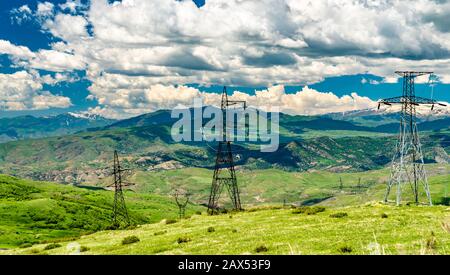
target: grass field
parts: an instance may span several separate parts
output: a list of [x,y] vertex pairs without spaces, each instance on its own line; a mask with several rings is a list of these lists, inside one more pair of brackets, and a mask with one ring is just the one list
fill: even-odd
[[[197,215],[173,224],[159,223],[144,225],[132,230],[105,231],[82,237],[77,240],[50,246],[42,244],[24,249],[18,249],[0,252],[4,254],[71,254],[81,250],[81,254],[425,254],[450,254],[450,208],[443,206],[424,207],[416,206],[393,207],[376,203],[371,203],[363,206],[358,206],[335,208],[326,208],[325,211],[309,215],[305,213],[295,214],[293,209],[267,209],[215,216]],[[137,237],[134,243],[122,244],[123,239],[133,236]]]
[[[374,170],[354,173],[335,173],[324,171],[312,170],[308,172],[289,172],[278,169],[265,169],[263,170],[238,170],[237,174],[242,200],[246,205],[251,206],[270,203],[283,203],[286,199],[286,203],[307,204],[313,204],[321,202],[328,205],[341,206],[362,204],[368,201],[382,200],[386,187],[386,182],[389,177],[389,169]],[[170,193],[175,188],[184,188],[193,194],[193,201],[197,203],[206,203],[208,198],[211,184],[212,170],[197,168],[180,169],[154,172],[138,172],[129,180],[136,183],[135,191],[139,192],[165,195]],[[443,164],[426,165],[433,200],[438,203],[450,188],[450,166]],[[227,204],[227,197],[222,195],[222,203]],[[406,200],[411,190],[405,189]],[[340,180],[342,180],[343,185],[340,189]]]
[[[57,239],[71,238],[104,229],[111,225],[112,204],[114,192],[89,187],[83,188],[53,183],[24,180],[0,174],[0,248],[7,248],[44,242]],[[126,191],[125,196],[130,216],[133,223],[138,224],[157,222],[165,218],[172,219],[177,217],[178,208],[170,197],[150,194],[143,194]],[[191,214],[202,207],[191,205],[186,214]]]
[[[209,193],[212,171],[207,169],[189,168],[163,171],[139,172],[129,179],[137,184],[124,194],[133,223],[143,226],[129,231],[105,231],[89,235],[106,229],[111,223],[111,211],[114,193],[95,186],[74,186],[18,179],[0,174],[0,248],[9,249],[24,247],[43,248],[50,242],[63,242],[64,245],[84,235],[80,240],[88,240],[93,236],[113,236],[107,243],[116,242],[127,234],[144,234],[138,238],[157,238],[157,247],[146,243],[146,248],[129,251],[134,253],[217,253],[198,243],[198,250],[184,250],[183,246],[171,246],[170,242],[188,231],[191,239],[201,236],[209,225],[214,226],[217,232],[231,230],[227,238],[233,238],[233,228],[247,236],[235,250],[222,243],[224,253],[251,253],[250,246],[260,242],[257,238],[270,240],[262,244],[271,247],[268,253],[290,253],[283,244],[296,253],[335,253],[340,246],[338,232],[348,227],[355,234],[366,223],[374,229],[377,237],[386,240],[384,253],[448,253],[448,247],[444,246],[425,252],[418,241],[431,237],[431,231],[438,237],[440,228],[448,228],[448,196],[450,177],[448,165],[435,164],[427,166],[432,197],[435,204],[447,202],[447,206],[420,207],[393,207],[376,205],[360,207],[368,202],[382,201],[389,173],[389,169],[375,170],[357,173],[334,173],[323,171],[291,172],[275,169],[237,171],[242,200],[245,209],[260,207],[290,205],[316,205],[328,207],[325,212],[314,215],[291,215],[291,210],[267,210],[234,214],[231,220],[228,215],[214,217],[198,216],[193,213],[206,210],[201,204],[206,203]],[[177,208],[169,194],[176,188],[182,188],[192,193],[192,204],[188,205],[187,214],[191,218],[172,225],[165,225],[161,220],[177,218]],[[130,247],[101,245],[103,237],[99,237],[98,250],[92,249],[91,253],[126,253]],[[353,253],[369,253],[364,248],[365,242],[373,240],[373,233],[367,232],[359,237],[362,244],[350,243]],[[301,236],[293,231],[285,232],[285,237],[278,234],[275,228],[296,228],[307,235]],[[330,219],[329,213],[348,212],[348,216],[341,219]],[[229,199],[225,192],[221,197],[221,204],[229,207]],[[397,249],[391,245],[396,240],[407,248]],[[384,210],[391,219],[376,219]],[[260,236],[248,228],[255,226],[263,231]],[[315,233],[318,243],[305,244]],[[411,199],[411,191],[405,188],[405,199]],[[331,240],[337,243],[328,249],[323,247]],[[405,230],[410,230],[411,238],[399,234]],[[93,241],[85,245],[97,247]],[[30,249],[19,252],[32,253]],[[170,234],[169,228],[177,229]],[[380,222],[386,227],[377,227]],[[293,242],[288,242],[286,238],[292,238]],[[5,253],[16,253],[15,249]],[[56,248],[55,252],[64,253]],[[151,235],[158,232],[162,235]],[[410,222],[409,229],[405,225]],[[194,243],[188,242],[187,247]]]

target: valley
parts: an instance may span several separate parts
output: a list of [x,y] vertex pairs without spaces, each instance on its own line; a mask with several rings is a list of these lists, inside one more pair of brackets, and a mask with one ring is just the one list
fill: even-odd
[[[225,254],[258,253],[281,254],[444,254],[449,250],[448,229],[448,195],[450,179],[450,133],[448,117],[421,121],[421,138],[434,207],[406,205],[396,209],[392,203],[381,205],[390,171],[389,165],[396,139],[396,114],[346,117],[340,120],[337,115],[321,116],[280,116],[280,146],[275,153],[261,153],[257,143],[237,142],[233,144],[234,158],[244,212],[207,216],[206,209],[210,190],[216,146],[214,142],[173,142],[169,128],[174,121],[168,111],[160,111],[120,121],[104,121],[97,117],[99,125],[74,123],[72,128],[47,132],[49,136],[23,136],[23,140],[0,143],[0,174],[0,189],[0,248],[7,254],[65,254],[73,252],[73,242],[86,248],[83,254],[197,254],[212,253]],[[133,184],[125,189],[125,198],[133,226],[127,229],[110,230],[114,192],[111,187],[112,154],[117,149],[122,166],[131,169],[125,180]],[[187,190],[191,195],[185,219],[178,219],[178,209],[172,196],[175,189]],[[134,244],[122,245],[121,240],[128,236],[137,236],[140,241]],[[232,207],[225,192],[218,201],[226,208]],[[404,200],[413,200],[411,192],[405,187]],[[324,212],[309,214],[303,213],[318,208],[324,207]],[[425,227],[411,235],[407,232],[418,226]],[[335,213],[347,213],[341,218],[332,218]],[[370,120],[374,122],[367,127],[360,124]],[[256,232],[250,224],[261,224]],[[257,246],[263,246],[268,250],[256,251]],[[345,229],[343,237],[338,237],[337,233]],[[359,239],[350,238],[358,231]],[[437,243],[429,248],[430,239]],[[179,238],[189,240],[178,244]],[[383,213],[390,218],[380,218]],[[394,194],[388,200],[394,201]],[[280,231],[273,228],[286,228]]]

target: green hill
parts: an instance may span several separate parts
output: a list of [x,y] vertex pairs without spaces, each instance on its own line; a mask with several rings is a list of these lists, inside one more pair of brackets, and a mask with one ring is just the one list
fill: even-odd
[[[317,212],[324,209],[281,209],[268,208],[261,210],[253,209],[245,212],[215,216],[194,215],[190,218],[174,224],[158,223],[140,226],[136,229],[119,231],[105,231],[82,237],[75,241],[66,241],[53,246],[35,245],[30,248],[0,252],[6,254],[68,254],[72,253],[91,254],[447,254],[450,249],[450,213],[448,208],[440,206],[428,207],[413,206],[395,207],[372,203],[367,205],[342,208],[327,208],[322,212]],[[122,244],[126,238],[134,239],[134,243]]]
[[[130,231],[108,231],[87,235],[107,228],[110,223],[113,193],[96,186],[74,186],[18,179],[0,174],[0,249],[34,245],[32,249],[18,250],[8,250],[4,253],[67,253],[60,249],[42,250],[48,243],[59,242],[64,246],[74,241],[91,248],[91,253],[129,253],[134,254],[177,253],[253,253],[254,246],[260,243],[269,247],[269,253],[338,253],[337,249],[345,245],[352,247],[354,253],[369,253],[365,244],[373,239],[371,232],[365,231],[360,240],[364,245],[354,242],[349,236],[339,241],[334,235],[345,227],[357,232],[365,221],[378,229],[377,237],[387,253],[423,253],[421,243],[435,233],[438,240],[439,231],[438,222],[450,215],[444,206],[422,207],[404,206],[399,208],[377,205],[359,207],[371,201],[380,201],[383,197],[388,169],[354,173],[333,173],[322,171],[304,173],[283,171],[277,169],[237,171],[242,199],[247,212],[216,217],[201,217],[193,214],[206,208],[196,205],[206,203],[211,182],[211,171],[207,169],[189,168],[166,171],[148,172],[138,172],[129,179],[136,183],[132,191],[125,192],[128,209],[135,224],[146,224]],[[432,196],[435,203],[448,203],[448,188],[450,177],[448,165],[427,165]],[[167,195],[175,188],[184,188],[194,195],[186,213],[191,219],[172,225],[158,222],[164,219],[174,219],[177,215],[177,207]],[[268,210],[252,212],[254,208],[279,208],[284,205],[289,206],[319,205],[327,207],[326,214],[320,213],[313,216],[292,214],[290,210]],[[214,241],[206,231],[209,226],[215,227],[214,231],[227,233],[219,238],[219,250],[211,251],[206,246]],[[139,245],[121,246],[120,241],[128,235],[137,235],[142,241],[143,248]],[[345,211],[352,218],[344,217],[345,223],[329,224],[336,219],[331,219],[328,214]],[[186,235],[197,242],[194,247],[178,245],[175,240]],[[294,228],[283,237],[272,228]],[[320,231],[321,225],[327,228],[309,245],[307,240]],[[376,220],[385,211],[389,217],[399,214],[401,218]],[[234,239],[233,229],[249,237]],[[449,248],[440,247],[426,253],[442,253]],[[224,192],[220,204],[229,206],[228,198]],[[260,233],[253,232],[254,224],[263,225]],[[231,238],[237,243],[225,243],[226,238]],[[401,231],[389,237],[397,226]],[[413,236],[407,236],[407,230],[414,230]],[[308,235],[300,237],[296,230]],[[386,227],[377,227],[381,221]],[[396,243],[406,247],[401,250]],[[405,199],[412,199],[406,192]],[[332,246],[324,247],[331,240]],[[419,228],[423,224],[427,230]]]
[[[241,196],[243,203],[250,206],[275,203],[281,204],[285,201],[289,203],[308,205],[320,203],[332,206],[343,206],[363,204],[368,201],[380,201],[383,197],[386,187],[386,183],[389,177],[390,169],[384,169],[359,172],[334,173],[326,171],[290,172],[277,169],[249,170],[237,170],[237,175]],[[135,188],[136,192],[153,193],[163,195],[169,194],[174,188],[182,188],[190,191],[193,195],[192,200],[198,204],[206,204],[208,199],[212,176],[212,171],[208,169],[194,168],[154,171],[148,172],[140,171],[133,175],[129,180],[137,184]],[[450,165],[431,164],[426,166],[432,196],[436,203],[441,202],[450,188]],[[226,204],[228,200],[227,195],[222,195],[222,203]],[[411,193],[409,189],[405,189],[405,199],[413,199],[406,196]],[[342,179],[342,188],[339,186]]]
[[[170,127],[156,125],[150,126],[113,129],[80,133],[66,136],[13,142],[0,144],[0,173],[8,174],[27,178],[68,183],[96,182],[105,173],[105,169],[111,165],[112,151],[118,150],[126,165],[137,170],[160,169],[171,169],[172,163],[179,167],[194,167],[213,168],[216,143],[197,142],[189,143],[174,143],[170,135]],[[362,136],[344,137],[326,137],[322,136],[305,139],[285,134],[280,137],[282,142],[275,153],[261,153],[258,145],[245,143],[233,144],[236,165],[248,169],[260,169],[275,168],[290,171],[307,171],[313,169],[333,171],[364,171],[383,168],[389,163],[396,138],[392,136],[384,137],[366,137]],[[423,149],[426,162],[447,162],[450,148],[449,135],[445,132],[422,136]],[[310,134],[322,135],[324,133],[308,132]],[[334,133],[338,135],[349,135],[349,133]]]
[[53,136],[60,136],[70,134],[91,128],[99,127],[103,127],[115,122],[115,120],[105,118],[98,116],[84,116],[68,113],[47,117],[35,117],[30,115],[7,118],[0,118],[0,143],[16,140],[20,140],[32,138],[39,138]]
[[[6,248],[20,245],[46,242],[56,239],[77,237],[78,236],[107,228],[111,223],[111,212],[114,192],[90,187],[77,187],[45,182],[40,182],[18,179],[10,176],[0,175],[0,248]],[[144,194],[126,191],[125,196],[132,222],[138,224],[157,222],[166,218],[172,219],[177,217],[178,209],[172,199],[166,196]],[[200,207],[191,205],[187,211],[189,215],[200,209]]]

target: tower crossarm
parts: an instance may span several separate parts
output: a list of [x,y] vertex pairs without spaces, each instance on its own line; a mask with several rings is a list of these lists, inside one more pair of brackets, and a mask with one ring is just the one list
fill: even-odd
[[446,106],[446,105],[435,100],[421,97],[413,96],[412,97],[398,96],[399,97],[395,97],[379,100],[378,103],[378,108],[379,110],[381,104],[387,105],[398,104],[410,104],[418,106],[419,105],[431,105],[433,109],[434,105],[437,105],[442,106]]
[[243,108],[246,109],[246,101],[231,100],[227,100],[227,106],[231,106],[239,104],[243,104]]
[[395,71],[395,73],[401,76],[408,76],[415,77],[425,75],[431,74],[434,72],[428,71],[429,72],[425,71],[420,72],[412,71]]

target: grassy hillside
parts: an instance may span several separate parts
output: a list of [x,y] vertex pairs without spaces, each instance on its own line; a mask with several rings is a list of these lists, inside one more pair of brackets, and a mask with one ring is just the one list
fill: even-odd
[[[53,239],[74,237],[107,228],[110,224],[113,199],[113,192],[89,187],[83,188],[45,182],[37,182],[19,179],[0,174],[0,248],[4,248],[33,243],[46,242]],[[157,195],[143,194],[126,191],[125,197],[132,221],[137,224],[157,222],[165,218],[176,218],[178,209],[171,198]],[[191,205],[187,211],[189,215],[202,208]]]
[[[270,209],[215,216],[195,215],[190,218],[174,224],[159,223],[144,225],[132,230],[114,231],[105,231],[82,237],[74,242],[61,242],[59,247],[54,248],[44,245],[35,245],[31,248],[3,251],[2,254],[70,254],[81,250],[83,254],[448,254],[450,250],[450,209],[442,206],[426,207],[411,206],[407,207],[395,207],[372,203],[361,207],[327,208],[323,212],[296,213],[302,211],[290,209]],[[132,236],[138,237],[139,241],[129,244],[121,244],[124,239]]]
[[[179,167],[213,167],[216,144],[203,142],[191,143],[176,143],[171,139],[169,127],[157,125],[131,128],[115,128],[107,130],[87,132],[61,137],[19,141],[0,144],[0,173],[9,174],[39,180],[55,181],[66,183],[96,182],[105,172],[105,168],[110,167],[113,151],[118,150],[126,165],[139,170],[158,169],[169,169],[172,161]],[[261,153],[258,145],[241,143],[233,145],[236,165],[251,169],[261,169],[274,168],[292,171],[306,171],[312,169],[335,171],[363,171],[385,167],[392,157],[392,150],[395,143],[395,137],[365,137],[356,135],[352,137],[331,138],[322,136],[309,139],[302,139],[297,136],[280,136],[282,142],[275,153]],[[450,136],[445,132],[439,134],[435,133],[422,137],[423,148],[426,162],[449,162]],[[340,134],[335,131],[334,135],[351,135],[347,132]],[[313,136],[319,133],[310,132]]]
[[[262,170],[238,170],[237,174],[242,200],[246,205],[256,205],[270,203],[282,203],[285,199],[287,203],[306,204],[313,204],[321,202],[328,205],[352,205],[359,204],[374,200],[382,200],[389,174],[390,169],[373,170],[365,172],[345,173],[333,173],[325,171],[295,172],[290,172],[277,169],[266,169]],[[206,203],[208,199],[212,176],[212,170],[197,168],[187,168],[181,169],[153,172],[138,172],[129,179],[137,184],[136,188],[137,192],[153,193],[165,195],[178,186],[193,193],[193,201],[200,203]],[[450,165],[426,165],[433,199],[438,203],[450,190]],[[221,201],[226,204],[228,200],[225,191]],[[405,188],[405,199],[410,199],[408,195],[411,190]],[[343,185],[340,189],[340,180],[342,180]]]

